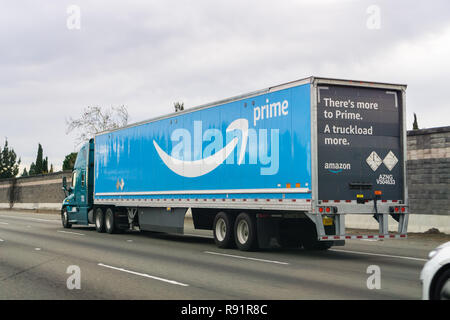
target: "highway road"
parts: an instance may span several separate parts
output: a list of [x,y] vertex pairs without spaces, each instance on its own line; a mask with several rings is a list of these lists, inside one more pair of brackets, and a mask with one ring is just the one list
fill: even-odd
[[[254,252],[243,252],[231,249],[225,250],[216,248],[210,231],[194,231],[191,220],[186,220],[184,235],[177,235],[131,232],[113,235],[97,233],[93,227],[83,227],[75,226],[71,229],[63,229],[58,214],[41,214],[11,211],[0,211],[0,299],[189,299],[197,300],[252,299],[421,299],[421,288],[419,274],[426,260],[428,252],[441,243],[449,240],[414,237],[402,240],[366,241],[348,241],[345,247],[334,247],[328,251],[310,252],[302,250],[274,250]],[[377,266],[380,271],[380,288],[368,289],[367,282],[372,273],[368,273],[368,266]],[[77,283],[74,277],[79,274],[80,288],[69,290],[67,281],[70,276],[72,286]]]

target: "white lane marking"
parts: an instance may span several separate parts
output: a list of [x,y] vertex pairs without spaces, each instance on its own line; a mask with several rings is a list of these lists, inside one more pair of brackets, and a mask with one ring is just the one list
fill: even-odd
[[2,239],[0,239],[0,242],[4,242],[4,240]]
[[285,262],[276,261],[272,260],[268,260],[255,258],[242,256],[233,255],[220,253],[207,251],[205,251],[203,252],[207,254],[218,255],[228,257],[243,259],[249,260],[262,262],[269,263],[280,264],[285,265],[289,265],[289,263]]
[[409,260],[424,261],[428,261],[427,259],[417,258],[404,256],[400,256],[383,254],[372,253],[362,252],[353,251],[345,250],[341,250],[331,249],[328,251],[340,252],[351,253],[355,254],[368,255],[385,257],[394,258],[405,259]]
[[133,240],[125,240],[128,242],[133,242]]
[[51,220],[49,219],[31,218],[27,217],[11,216],[5,215],[0,215],[0,217],[5,218],[10,218],[23,220],[36,221],[43,222],[47,222],[60,223],[60,220],[58,219]]
[[85,234],[73,232],[59,230],[56,232],[62,233],[71,234],[84,236]]
[[98,263],[99,266],[109,268],[115,270],[124,272],[152,279],[168,283],[172,284],[186,287],[190,285],[182,283],[176,281],[153,276],[146,274],[128,270],[121,268],[111,266],[100,263]]
[[41,248],[35,248],[36,251],[41,251]]
[[9,223],[4,222],[0,222],[0,224],[5,225],[9,225]]

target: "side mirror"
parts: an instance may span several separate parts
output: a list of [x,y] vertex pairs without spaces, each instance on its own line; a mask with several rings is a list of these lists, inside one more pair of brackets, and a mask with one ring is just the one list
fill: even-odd
[[67,178],[65,177],[62,178],[63,188],[65,190],[67,190]]

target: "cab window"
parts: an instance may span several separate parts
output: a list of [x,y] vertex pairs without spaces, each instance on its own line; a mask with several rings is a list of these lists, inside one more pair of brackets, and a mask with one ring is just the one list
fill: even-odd
[[74,171],[72,174],[72,188],[73,188],[75,189],[77,177],[77,171]]
[[85,173],[82,173],[81,176],[81,187],[85,187]]

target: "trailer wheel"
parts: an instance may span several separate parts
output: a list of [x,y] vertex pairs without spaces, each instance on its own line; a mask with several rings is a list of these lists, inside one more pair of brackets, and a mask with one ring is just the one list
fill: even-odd
[[233,229],[234,225],[234,217],[231,215],[224,212],[220,212],[214,217],[213,228],[214,240],[216,244],[219,248],[229,248],[234,247],[235,243],[234,242],[234,233]]
[[236,219],[234,229],[235,243],[239,250],[246,251],[251,251],[257,249],[257,233],[255,217],[246,213],[240,213]]
[[116,232],[115,223],[114,211],[110,208],[108,208],[105,213],[104,223],[105,227],[105,231],[110,234],[112,234]]
[[67,210],[67,208],[64,208],[61,214],[62,224],[64,228],[68,228],[67,229],[72,227],[72,225],[73,224],[69,223],[69,218]]
[[105,231],[105,227],[104,216],[103,210],[101,208],[97,208],[95,212],[95,225],[97,232],[102,233]]

